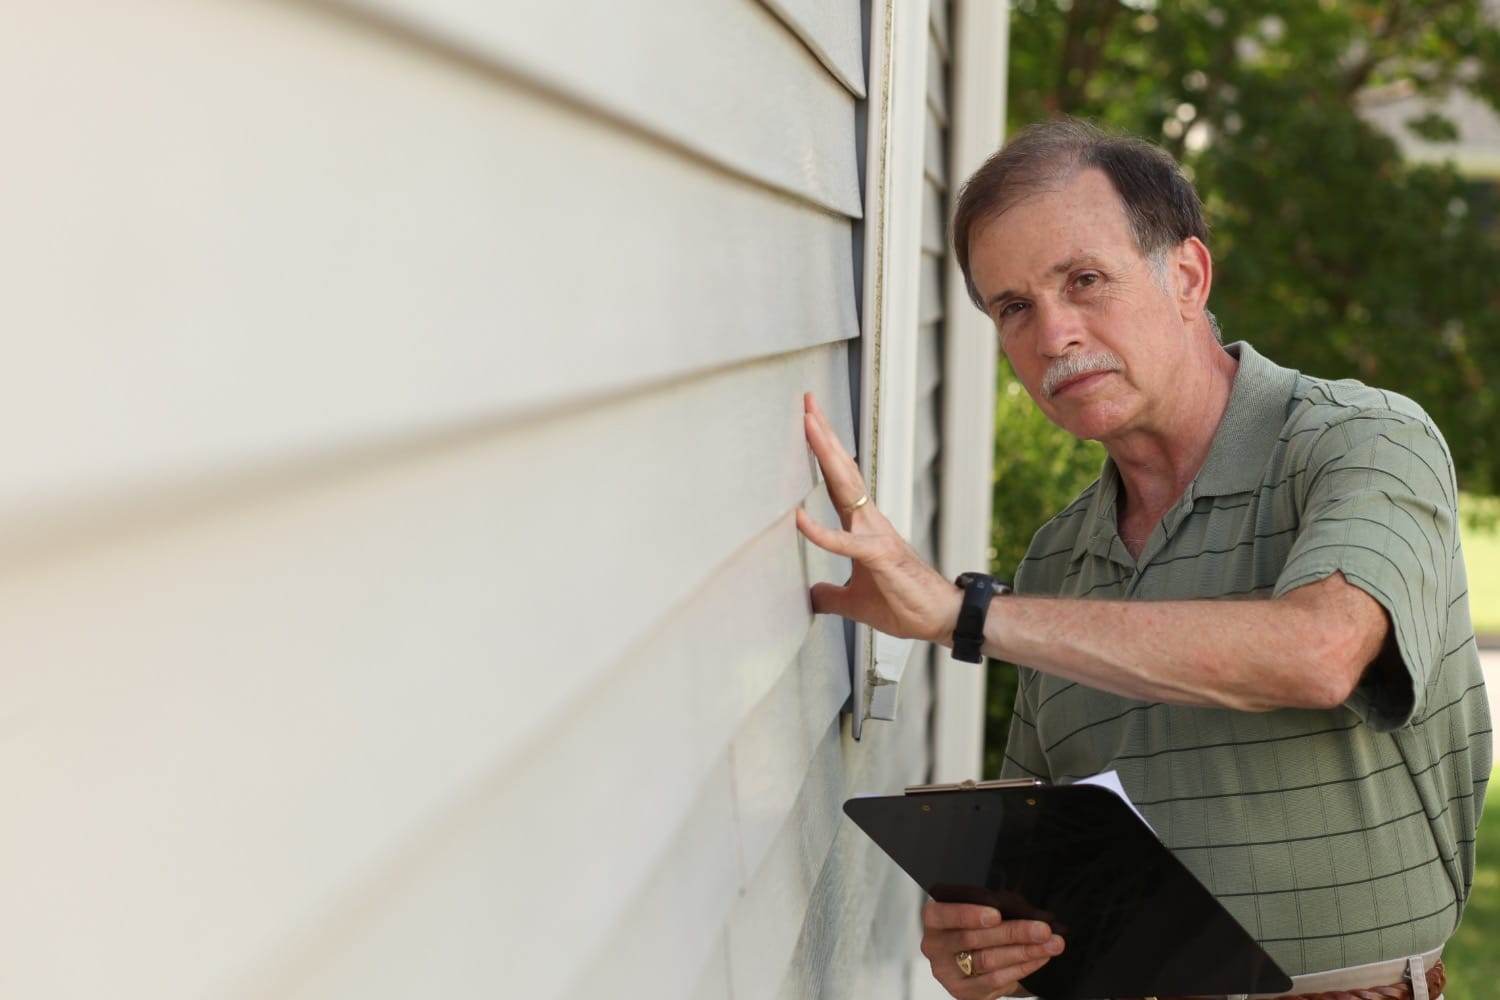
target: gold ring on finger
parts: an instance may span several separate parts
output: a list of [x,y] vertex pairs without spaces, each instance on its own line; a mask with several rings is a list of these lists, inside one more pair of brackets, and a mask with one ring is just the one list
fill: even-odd
[[841,509],[845,517],[852,516],[853,513],[868,503],[870,499],[868,493],[860,495],[862,496],[851,505]]
[[970,951],[964,950],[956,953],[955,957],[955,961],[961,972],[967,977],[973,975],[973,956]]

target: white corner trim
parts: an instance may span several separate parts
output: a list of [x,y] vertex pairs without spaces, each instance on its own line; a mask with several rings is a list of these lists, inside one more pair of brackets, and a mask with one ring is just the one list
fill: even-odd
[[[910,536],[913,507],[917,349],[920,284],[922,194],[925,143],[929,0],[872,0],[866,189],[860,454],[871,497],[899,532]],[[912,644],[872,640],[872,629],[860,624],[855,630],[854,736],[860,736],[863,718],[871,715],[871,694],[876,686],[892,688],[880,698],[886,717],[893,715],[895,686],[910,656]]]
[[[970,303],[957,263],[949,252],[946,273],[943,436],[939,505],[941,530],[938,556],[941,570],[951,578],[962,571],[987,569],[990,533],[997,347],[994,326]],[[1008,5],[985,0],[955,0],[949,167],[949,189],[955,199],[962,182],[1001,144],[1004,132],[1008,54]],[[956,661],[940,648],[935,656],[933,708],[933,782],[979,778],[983,752],[985,713],[985,667]]]

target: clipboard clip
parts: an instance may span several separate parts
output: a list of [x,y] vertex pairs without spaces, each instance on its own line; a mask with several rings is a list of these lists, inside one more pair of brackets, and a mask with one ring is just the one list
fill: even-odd
[[904,789],[906,794],[923,794],[945,792],[981,790],[987,789],[1039,787],[1045,784],[1043,780],[1035,778],[1016,778],[984,781],[968,779],[955,783],[943,783],[909,786]]

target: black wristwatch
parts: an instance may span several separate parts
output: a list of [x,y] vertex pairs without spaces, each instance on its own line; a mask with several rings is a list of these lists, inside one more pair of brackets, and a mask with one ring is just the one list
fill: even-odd
[[966,572],[956,577],[955,584],[964,589],[964,597],[953,638],[952,655],[954,659],[976,663],[983,661],[984,624],[993,597],[1011,593],[1011,587],[989,575],[975,572]]

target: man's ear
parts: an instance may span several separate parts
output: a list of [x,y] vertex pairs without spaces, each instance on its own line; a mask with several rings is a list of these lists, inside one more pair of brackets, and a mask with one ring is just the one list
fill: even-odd
[[1212,283],[1212,259],[1206,246],[1197,237],[1189,237],[1178,246],[1174,257],[1177,303],[1182,317],[1187,320],[1197,319],[1206,307]]

